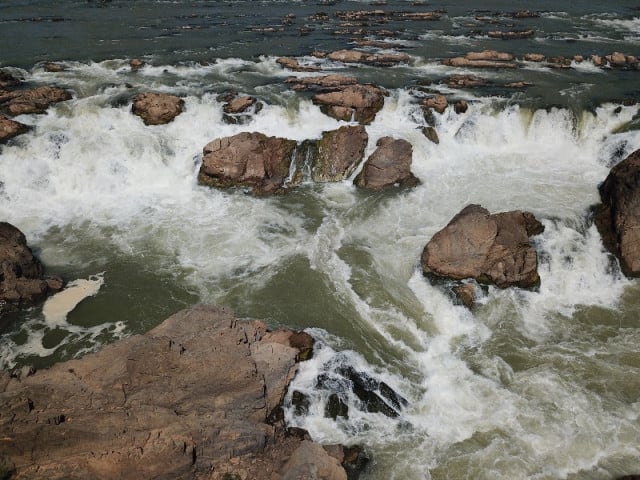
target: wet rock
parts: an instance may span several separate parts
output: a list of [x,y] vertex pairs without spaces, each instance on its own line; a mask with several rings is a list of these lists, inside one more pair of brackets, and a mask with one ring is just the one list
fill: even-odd
[[555,68],[570,68],[571,66],[571,59],[566,57],[560,56],[556,56],[552,57],[548,57],[547,61],[550,67]]
[[513,82],[505,84],[505,87],[508,88],[520,89],[529,87],[533,85],[532,83],[521,81],[517,81],[519,82]]
[[495,68],[499,69],[504,68],[517,68],[517,63],[507,61],[485,60],[473,60],[463,57],[453,57],[455,58],[444,59],[440,62],[445,65],[454,67],[477,68]]
[[393,186],[410,187],[418,185],[420,181],[411,173],[412,153],[412,145],[405,140],[394,139],[391,137],[383,137],[377,143],[377,148],[366,161],[361,172],[356,178],[354,182],[356,186],[372,190],[381,190]]
[[[4,306],[5,312],[24,304],[28,304],[40,300],[62,288],[62,280],[58,277],[45,277],[44,268],[40,261],[34,256],[26,241],[24,234],[14,226],[5,222],[0,222],[0,301]],[[0,314],[5,313],[0,309]]]
[[163,125],[171,122],[183,111],[184,101],[180,98],[176,96],[162,93],[155,93],[147,92],[137,95],[134,99],[132,109],[132,113],[142,118],[143,122],[147,125]]
[[430,110],[432,109],[441,114],[445,111],[448,105],[447,98],[443,95],[435,95],[435,96],[424,99],[422,103],[423,110]]
[[54,73],[58,73],[64,71],[65,69],[64,65],[59,64],[59,63],[52,62],[48,62],[43,65],[44,70],[47,72]]
[[14,121],[9,119],[2,115],[0,115],[0,144],[6,143],[10,139],[28,131],[31,128],[19,122]]
[[513,18],[518,19],[535,18],[539,18],[540,14],[537,12],[533,12],[529,10],[523,10],[525,11],[521,11],[513,12],[509,15]]
[[437,132],[434,127],[430,126],[426,126],[428,127],[423,127],[422,132],[425,137],[435,144],[439,144],[439,137]]
[[354,368],[349,366],[340,368],[338,372],[351,382],[352,389],[354,393],[364,405],[366,411],[372,413],[381,413],[389,417],[395,418],[399,415],[399,411],[409,403],[385,383],[377,380],[362,372],[358,372]]
[[488,85],[489,83],[486,79],[473,75],[452,75],[443,80],[447,85],[454,88],[463,88],[482,87]]
[[17,78],[10,73],[4,70],[0,70],[0,89],[7,89],[15,87],[21,84],[21,80]]
[[436,21],[442,18],[442,12],[430,11],[432,12],[401,12],[397,14],[398,17],[405,20],[431,21]]
[[226,188],[240,186],[251,187],[252,191],[257,194],[278,193],[289,173],[289,169],[292,157],[296,144],[294,140],[272,137],[259,133],[243,132],[234,136],[221,138],[212,141],[204,147],[202,163],[198,177],[199,183],[219,188]]
[[584,57],[581,55],[574,55],[573,60],[574,62],[578,63],[582,63],[584,61]]
[[335,74],[330,75],[302,77],[289,77],[285,82],[285,83],[294,85],[294,89],[299,90],[322,89],[339,89],[346,86],[357,84],[357,79],[354,77]]
[[462,304],[468,308],[471,308],[475,302],[476,298],[476,288],[474,284],[470,283],[462,283],[464,284],[457,285],[452,288],[453,292],[456,297]]
[[533,37],[535,35],[535,31],[530,29],[531,30],[515,31],[491,31],[486,34],[491,38],[498,38],[504,40],[524,39]]
[[601,67],[605,66],[606,64],[606,62],[604,58],[600,56],[596,55],[592,55],[591,58],[592,63],[596,66]]
[[305,332],[295,332],[290,335],[289,340],[289,346],[298,350],[297,361],[304,361],[308,360],[312,357],[315,341],[313,337]]
[[45,112],[52,104],[68,100],[72,98],[71,93],[64,89],[58,87],[42,86],[33,89],[17,90],[6,92],[0,92],[0,107],[6,111],[9,115],[15,116],[23,114],[40,114]]
[[228,102],[223,108],[224,113],[231,114],[236,114],[243,113],[255,104],[257,100],[255,98],[248,96],[241,96],[233,99]]
[[229,89],[224,91],[216,96],[216,101],[222,103],[226,103],[231,102],[234,98],[238,96],[238,91],[234,89]]
[[338,416],[348,419],[348,406],[341,400],[337,394],[334,393],[329,396],[325,409],[325,417],[331,419],[336,420]]
[[630,55],[626,55],[620,52],[614,52],[605,56],[605,60],[607,61],[609,66],[613,68],[626,69],[637,69],[639,61],[637,56]]
[[469,205],[454,217],[445,228],[436,233],[424,248],[421,259],[424,274],[458,280],[472,278],[481,283],[494,284],[501,288],[512,286],[527,288],[536,286],[539,282],[536,250],[529,244],[529,236],[543,232],[543,226],[528,212],[514,211],[495,214],[491,214],[479,205]]
[[410,59],[409,55],[404,53],[386,53],[373,54],[355,50],[341,50],[332,52],[327,55],[327,58],[344,63],[360,63],[378,66],[386,66],[395,65],[401,63],[407,63]]
[[454,111],[458,114],[466,113],[468,109],[468,104],[467,102],[463,100],[458,100],[454,105]]
[[[214,470],[220,478],[247,478],[262,480],[291,477],[291,471],[310,479],[315,469],[324,467],[329,454],[311,442],[290,435],[266,422],[269,412],[280,402],[296,369],[296,350],[281,343],[265,340],[266,326],[262,321],[240,321],[227,309],[200,305],[174,315],[146,334],[129,337],[81,359],[62,363],[24,378],[10,378],[0,392],[3,415],[0,419],[0,429],[13,441],[4,443],[2,454],[15,470],[16,478],[44,479],[57,478],[209,478]],[[282,468],[286,458],[299,458],[298,449],[304,445],[310,450],[304,454],[304,462],[289,462]],[[341,466],[333,459],[333,478],[347,478]]]
[[464,58],[473,61],[483,60],[490,61],[506,61],[508,62],[513,60],[513,55],[509,53],[496,51],[497,50],[485,50],[478,52],[468,52]]
[[320,67],[314,66],[304,66],[300,65],[297,59],[290,57],[281,57],[276,59],[276,63],[287,69],[300,72],[306,72],[321,71]]
[[324,132],[317,144],[317,151],[314,157],[311,171],[312,179],[317,182],[330,182],[341,181],[350,176],[364,157],[364,153],[368,142],[368,135],[364,126],[344,126],[332,131]]
[[350,121],[355,120],[362,124],[367,124],[374,120],[376,114],[384,106],[384,92],[379,88],[372,85],[362,85],[358,84],[348,86],[338,91],[316,94],[313,98],[313,103],[321,105],[321,110],[326,114],[338,120]]
[[310,401],[308,396],[301,392],[296,390],[292,392],[291,402],[294,407],[295,414],[299,416],[305,415],[308,413],[310,405]]
[[347,480],[347,475],[345,470],[335,458],[330,456],[321,446],[309,441],[303,441],[301,445],[295,450],[281,471],[281,480],[298,480],[302,479],[333,480]]
[[135,58],[130,60],[129,64],[131,69],[131,71],[136,71],[143,67],[146,63],[137,58]]
[[546,59],[545,55],[538,53],[528,53],[524,55],[524,59],[527,61],[536,62],[542,62]]
[[605,247],[617,256],[624,274],[630,277],[640,277],[640,150],[636,150],[621,162],[614,166],[599,190],[602,203],[595,210],[595,223],[602,237]]

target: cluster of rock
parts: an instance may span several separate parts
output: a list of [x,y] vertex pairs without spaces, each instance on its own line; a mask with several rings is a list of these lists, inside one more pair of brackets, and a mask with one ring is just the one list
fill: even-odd
[[163,93],[145,92],[138,95],[133,99],[132,108],[132,112],[141,118],[146,125],[164,125],[174,120],[183,111],[184,101],[177,96]]
[[57,276],[44,276],[44,266],[33,254],[26,241],[26,237],[17,227],[5,222],[0,222],[0,315],[16,309],[22,305],[27,305],[44,298],[48,295],[59,291],[63,286],[63,280]]
[[174,315],[146,334],[129,337],[81,359],[60,363],[45,371],[24,370],[21,374],[0,373],[0,427],[3,433],[0,463],[12,478],[122,478],[203,478],[219,480],[234,478],[265,480],[308,478],[347,480],[343,462],[358,463],[357,450],[334,446],[323,448],[309,440],[303,431],[287,431],[282,422],[281,404],[300,357],[312,348],[313,339],[306,334],[287,331],[270,332],[262,321],[240,321],[227,309],[200,305]]

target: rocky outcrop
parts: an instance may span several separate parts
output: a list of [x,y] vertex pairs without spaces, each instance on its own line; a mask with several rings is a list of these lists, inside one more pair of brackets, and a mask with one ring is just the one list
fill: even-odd
[[23,304],[28,304],[44,298],[48,295],[60,290],[63,285],[62,279],[58,277],[44,277],[44,266],[33,254],[26,241],[24,234],[17,227],[5,222],[0,222],[0,315]]
[[533,37],[535,34],[535,30],[529,29],[531,30],[506,31],[492,31],[486,33],[489,38],[498,38],[504,40],[524,39]]
[[311,172],[312,179],[317,182],[332,182],[344,180],[353,172],[364,157],[364,153],[368,142],[368,135],[364,126],[344,126],[332,131],[324,132],[317,144],[317,152],[314,156]]
[[9,119],[2,115],[0,115],[0,144],[6,143],[10,139],[16,136],[26,132],[30,129],[28,126],[21,123]]
[[10,73],[4,70],[0,70],[0,89],[7,89],[15,87],[20,85],[21,81]]
[[297,59],[290,57],[281,57],[277,59],[276,58],[276,62],[284,68],[294,71],[302,72],[306,72],[319,71],[320,67],[315,66],[301,65],[300,64]]
[[202,163],[199,174],[198,179],[201,184],[222,188],[242,186],[250,187],[255,194],[263,194],[274,193],[280,190],[288,176],[293,153],[296,147],[296,141],[274,137],[269,137],[260,133],[243,132],[234,136],[221,138],[212,141],[204,147]]
[[412,153],[412,145],[405,140],[388,137],[383,137],[377,143],[377,148],[366,161],[361,172],[356,178],[354,182],[356,186],[372,190],[381,190],[393,186],[407,187],[416,186],[420,181],[411,173]]
[[279,480],[301,478],[345,479],[346,475],[336,456],[346,457],[347,449],[331,448],[333,455],[311,442],[287,434],[282,425],[270,423],[296,370],[297,349],[290,346],[290,331],[269,332],[262,321],[238,321],[228,309],[209,306],[197,306],[174,315],[146,334],[129,337],[81,359],[58,364],[48,370],[21,377],[0,373],[0,427],[3,434],[3,446],[0,456],[13,472],[12,478],[46,479],[57,478],[75,479],[206,478],[210,479],[249,478],[257,480]]
[[381,53],[373,54],[355,50],[339,50],[327,54],[327,58],[334,61],[339,61],[343,63],[359,63],[377,66],[389,66],[401,63],[406,63],[410,60],[410,56],[405,53]]
[[452,75],[444,79],[444,83],[449,86],[455,88],[464,88],[483,87],[488,85],[489,81],[480,77],[473,75]]
[[527,61],[536,62],[541,62],[545,60],[545,55],[537,53],[528,53],[524,55],[524,59]]
[[65,69],[64,65],[58,63],[52,62],[48,62],[43,65],[43,67],[46,72],[53,73],[57,73],[65,71]]
[[347,121],[355,120],[362,124],[367,124],[374,120],[377,112],[381,110],[384,104],[384,92],[379,88],[372,85],[362,85],[358,84],[348,86],[337,91],[316,94],[313,98],[313,102],[320,105],[323,112],[328,115],[336,119]]
[[5,92],[0,92],[0,107],[10,115],[15,116],[23,114],[40,114],[45,112],[52,104],[68,100],[72,98],[71,93],[60,87],[42,86],[31,89],[16,90]]
[[349,85],[354,85],[358,83],[356,77],[347,76],[336,74],[331,74],[329,75],[302,77],[290,77],[285,80],[285,83],[292,84],[294,90],[332,89],[340,89]]
[[463,57],[456,57],[442,60],[442,64],[455,67],[482,68],[517,68],[517,64],[513,62],[513,55],[508,53],[495,51],[496,50],[486,50],[479,52],[469,52]]
[[539,282],[536,250],[529,244],[529,236],[541,233],[545,227],[529,212],[515,211],[495,214],[491,214],[479,205],[469,205],[454,217],[445,228],[436,233],[424,248],[421,259],[424,274],[456,280],[471,278],[485,284],[494,284],[501,288],[512,286],[527,288],[536,286]]
[[146,92],[140,94],[135,97],[132,105],[132,113],[142,118],[145,125],[161,125],[169,123],[183,111],[184,101],[180,98],[170,94]]
[[448,105],[448,99],[443,95],[434,95],[436,96],[426,98],[422,102],[422,106],[424,110],[428,110],[432,109],[441,114],[445,111]]
[[640,150],[636,150],[612,169],[604,182],[599,188],[602,204],[595,208],[595,222],[602,237],[604,245],[619,258],[622,270],[628,277],[640,277]]
[[255,104],[257,100],[253,97],[249,96],[239,96],[229,101],[223,108],[224,113],[229,114],[236,114],[243,113]]

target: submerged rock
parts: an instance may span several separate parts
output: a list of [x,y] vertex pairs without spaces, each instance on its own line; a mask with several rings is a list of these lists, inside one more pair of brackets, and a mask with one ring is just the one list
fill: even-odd
[[43,65],[43,67],[46,72],[53,73],[57,73],[65,71],[65,69],[64,65],[58,63],[52,62],[48,62]]
[[595,218],[596,225],[602,237],[605,247],[619,258],[621,267],[624,274],[630,277],[640,277],[640,150],[636,150],[612,169],[604,182],[599,188],[602,204],[596,207]]
[[[322,478],[345,479],[346,475],[340,464],[323,449],[266,422],[270,412],[278,406],[297,367],[295,361],[298,350],[290,346],[287,331],[269,333],[262,321],[238,321],[228,309],[201,305],[175,314],[146,334],[129,337],[81,359],[58,364],[49,369],[19,378],[0,372],[0,430],[12,441],[4,442],[0,456],[18,478],[42,479],[61,478],[112,478],[129,479],[152,478],[249,478],[259,480],[294,478]],[[331,472],[329,477],[311,477],[325,467]]]
[[10,73],[4,70],[0,70],[0,89],[6,89],[15,87],[21,84],[21,80],[17,78]]
[[375,116],[382,108],[384,104],[384,92],[379,88],[372,85],[362,85],[358,84],[348,86],[337,91],[316,94],[313,98],[313,103],[321,105],[321,110],[326,114],[338,120],[350,121],[355,120],[362,124],[367,124],[374,120]]
[[72,98],[72,94],[63,88],[47,86],[43,86],[30,89],[17,90],[6,92],[0,92],[0,106],[10,115],[15,116],[23,114],[40,114],[45,112],[52,104],[68,100]]
[[425,274],[457,280],[472,278],[481,283],[494,284],[501,288],[513,286],[528,288],[536,286],[539,282],[536,250],[529,244],[529,236],[541,233],[545,227],[529,212],[513,211],[495,214],[491,214],[479,205],[469,205],[454,217],[445,228],[436,233],[424,248],[421,259],[422,268]]
[[535,34],[535,30],[529,29],[531,30],[507,31],[491,31],[487,33],[487,36],[491,38],[499,38],[503,40],[524,39],[533,37]]
[[422,132],[425,137],[435,144],[439,144],[439,137],[437,132],[435,128],[431,126],[427,126],[422,128]]
[[28,131],[30,127],[24,124],[9,119],[2,115],[0,115],[0,144],[5,143],[10,139],[16,136]]
[[132,112],[143,120],[146,125],[161,125],[169,123],[183,111],[184,101],[180,98],[170,94],[146,92],[138,95],[133,99]]
[[24,235],[17,227],[5,222],[0,222],[0,315],[5,312],[1,310],[11,310],[23,304],[27,304],[40,300],[62,288],[63,284],[61,277],[44,277],[44,268],[42,264],[33,254],[27,243]]
[[317,71],[321,70],[320,67],[314,66],[301,66],[297,59],[290,57],[281,57],[277,59],[276,58],[276,62],[283,67],[293,71],[304,72],[310,72]]
[[317,144],[317,151],[314,157],[311,172],[313,180],[317,182],[330,182],[341,181],[351,175],[363,158],[368,141],[368,135],[364,126],[358,125],[356,126],[343,126],[336,130],[324,132]]
[[274,193],[282,187],[289,173],[292,156],[297,144],[294,140],[272,137],[259,133],[243,132],[234,136],[217,139],[204,146],[202,163],[198,177],[201,184],[222,188],[241,186],[251,187],[254,193],[263,194]]
[[129,63],[131,70],[135,72],[141,68],[145,65],[145,62],[137,58],[133,58],[135,59],[131,59]]
[[489,83],[486,79],[473,75],[451,75],[444,80],[444,83],[451,87],[458,88],[462,87],[463,88],[482,87],[488,85]]
[[356,178],[354,182],[356,186],[372,190],[381,190],[392,186],[409,187],[416,186],[420,181],[411,173],[412,155],[412,145],[405,140],[388,137],[383,137],[377,141],[377,148],[366,161],[361,172]]

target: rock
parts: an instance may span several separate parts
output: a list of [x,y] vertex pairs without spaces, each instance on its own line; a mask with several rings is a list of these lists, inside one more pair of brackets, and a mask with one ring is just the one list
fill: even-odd
[[584,61],[584,57],[581,55],[574,55],[573,60],[574,62],[578,63],[582,63]]
[[42,86],[37,88],[22,90],[17,90],[0,93],[0,105],[9,115],[16,116],[22,114],[40,114],[45,112],[51,104],[72,99],[71,93],[59,87]]
[[524,59],[527,61],[536,62],[542,62],[546,59],[545,55],[537,53],[528,53],[524,55]]
[[512,286],[527,288],[536,286],[540,281],[537,269],[537,253],[529,242],[529,236],[543,232],[543,226],[528,212],[514,211],[495,214],[491,214],[479,205],[469,205],[454,217],[445,228],[436,233],[423,250],[421,261],[424,274],[458,280],[472,278],[481,283],[494,284],[501,288]]
[[499,38],[503,40],[509,40],[530,38],[535,35],[535,31],[531,29],[530,30],[518,31],[491,31],[486,34],[491,38]]
[[602,237],[605,247],[617,256],[624,274],[630,277],[640,277],[640,150],[636,150],[612,169],[604,182],[599,188],[602,203],[597,207],[595,213],[595,223]]
[[463,100],[458,100],[454,105],[454,110],[457,114],[461,114],[466,112],[468,109],[468,104],[467,102]]
[[448,59],[444,59],[440,62],[445,65],[454,67],[477,68],[517,68],[517,64],[512,62],[504,61],[482,60],[473,60],[463,57],[455,57]]
[[482,87],[488,85],[488,81],[480,77],[473,75],[452,75],[443,80],[447,85],[454,88],[459,88]]
[[[0,222],[0,301],[7,311],[23,304],[27,304],[40,300],[62,288],[62,280],[58,277],[44,277],[44,268],[39,260],[34,256],[26,241],[24,234],[14,226],[5,222]],[[0,314],[5,313],[0,310]]]
[[311,171],[312,179],[317,182],[330,182],[341,181],[350,176],[364,157],[364,153],[368,142],[368,135],[364,126],[344,126],[332,131],[324,132],[317,144],[317,151],[314,156]]
[[338,368],[338,373],[350,381],[352,389],[355,394],[363,403],[366,411],[372,413],[381,413],[387,416],[394,418],[398,416],[400,410],[408,405],[408,402],[389,387],[386,383],[378,381],[365,373],[356,371],[352,366]]
[[65,70],[64,66],[60,64],[52,62],[48,62],[43,65],[44,70],[51,73],[56,73],[61,72]]
[[592,63],[596,66],[601,67],[605,65],[606,63],[605,59],[603,57],[596,55],[592,55],[591,58]]
[[0,89],[6,89],[15,87],[20,85],[21,81],[8,72],[4,70],[0,70]]
[[407,20],[436,21],[442,19],[442,13],[433,11],[431,12],[401,12],[397,15],[402,19]]
[[606,59],[612,66],[619,67],[625,66],[627,63],[627,58],[625,54],[618,52],[613,52],[612,54],[605,56]]
[[508,62],[513,60],[513,55],[509,53],[496,51],[497,50],[486,50],[478,52],[468,52],[465,56],[466,60],[476,61],[480,60],[493,61],[506,61]]
[[419,184],[419,180],[411,173],[412,153],[412,145],[405,140],[398,140],[391,137],[383,137],[377,143],[377,148],[366,161],[362,171],[356,178],[354,182],[356,186],[372,190],[381,190],[396,185],[403,187],[411,187]]
[[427,98],[422,101],[422,105],[423,109],[432,109],[441,114],[447,109],[448,103],[447,98],[443,95],[435,95],[435,96]]
[[348,86],[338,91],[316,94],[312,99],[314,103],[320,105],[323,112],[328,115],[339,120],[349,121],[354,120],[362,124],[367,124],[374,120],[377,113],[384,106],[384,92],[379,88],[372,85],[362,85],[358,84]]
[[131,69],[131,71],[136,71],[143,67],[146,63],[137,58],[135,58],[130,60],[129,64]]
[[288,84],[295,84],[294,89],[301,90],[322,88],[320,89],[327,89],[340,88],[345,86],[357,84],[357,79],[354,77],[335,74],[330,75],[302,77],[290,77],[284,82]]
[[224,113],[231,114],[236,114],[244,112],[256,103],[256,99],[252,97],[248,96],[242,96],[233,99],[226,104],[223,108]]
[[555,68],[569,68],[571,65],[571,59],[566,57],[560,56],[553,56],[555,57],[550,57],[547,59],[547,63],[548,61],[550,67]]
[[260,133],[243,132],[234,136],[221,138],[212,141],[204,147],[202,163],[198,177],[201,184],[222,188],[241,186],[251,187],[253,192],[259,194],[266,194],[278,192],[288,175],[292,156],[296,146],[296,141],[274,137],[269,137]]
[[378,66],[386,66],[395,65],[401,63],[405,63],[410,60],[410,56],[405,53],[386,53],[372,54],[354,50],[340,50],[329,53],[327,56],[330,60],[339,61],[343,63],[361,63]]
[[508,83],[504,85],[507,89],[508,88],[520,89],[529,87],[533,85],[532,83],[521,81],[517,81],[519,82],[514,82]]
[[21,123],[11,120],[7,118],[0,114],[0,144],[6,143],[10,139],[16,136],[28,131],[30,127]]
[[296,390],[292,392],[292,396],[291,401],[294,408],[295,414],[299,416],[305,415],[308,413],[310,405],[310,401],[307,395],[306,395],[301,392]]
[[276,58],[276,62],[283,67],[294,71],[303,72],[308,72],[317,71],[321,70],[320,67],[314,66],[301,66],[297,59],[289,57],[281,57],[277,59]]
[[329,396],[327,403],[325,407],[325,418],[331,418],[336,420],[338,416],[348,419],[348,407],[339,397],[335,392]]
[[516,19],[535,18],[539,18],[540,14],[536,12],[528,11],[530,10],[523,10],[525,11],[520,11],[514,12],[510,14],[511,17]]
[[439,137],[437,132],[434,127],[430,126],[426,126],[428,127],[423,127],[422,132],[424,136],[432,142],[436,144],[439,144]]
[[465,306],[468,308],[471,308],[475,302],[476,298],[476,288],[474,284],[470,283],[462,283],[464,284],[457,285],[452,288],[453,292],[458,300]]
[[312,442],[305,440],[293,453],[281,471],[281,480],[347,480],[347,474],[336,458],[330,456],[322,447]]
[[[200,305],[174,315],[146,334],[129,337],[81,359],[62,363],[24,378],[10,378],[0,392],[0,429],[11,442],[4,442],[2,454],[15,471],[15,478],[45,479],[56,478],[119,478],[123,480],[145,478],[245,478],[268,480],[295,471],[297,475],[313,475],[313,470],[331,467],[333,478],[347,478],[342,467],[321,448],[266,423],[270,410],[280,402],[296,369],[296,349],[265,339],[266,327],[262,321],[238,321],[228,309]],[[306,450],[296,453],[303,444]]]
[[140,116],[146,125],[161,125],[169,123],[175,119],[183,110],[184,102],[181,98],[170,94],[146,92],[138,95],[133,100],[132,111],[135,115]]
[[304,332],[295,332],[289,336],[289,346],[298,350],[297,361],[305,361],[311,358],[313,353],[313,349],[315,342],[314,338],[310,335]]

